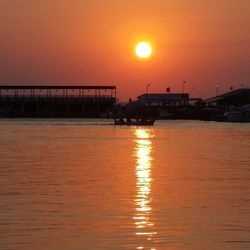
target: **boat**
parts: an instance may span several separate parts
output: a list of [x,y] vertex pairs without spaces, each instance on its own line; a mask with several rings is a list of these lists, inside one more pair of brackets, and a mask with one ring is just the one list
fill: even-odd
[[155,120],[153,119],[142,118],[132,119],[126,118],[128,119],[120,118],[115,118],[114,121],[114,125],[120,125],[137,126],[150,126],[154,125]]
[[223,120],[230,122],[250,122],[250,104],[248,104],[241,107],[230,107],[229,110],[226,111],[223,116],[225,119]]

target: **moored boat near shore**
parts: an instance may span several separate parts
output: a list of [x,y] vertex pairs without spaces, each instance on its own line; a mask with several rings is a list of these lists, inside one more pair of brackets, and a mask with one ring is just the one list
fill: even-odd
[[248,104],[241,107],[234,107],[230,108],[227,112],[225,112],[223,116],[224,116],[225,121],[232,122],[250,122],[250,104]]

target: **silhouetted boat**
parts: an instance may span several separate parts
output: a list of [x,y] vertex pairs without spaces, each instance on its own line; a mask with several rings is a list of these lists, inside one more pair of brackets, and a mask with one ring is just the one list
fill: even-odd
[[154,125],[155,120],[153,119],[148,119],[144,118],[138,119],[131,119],[117,118],[119,119],[114,119],[114,125],[127,125],[131,126],[129,125],[140,126],[150,126]]
[[237,122],[250,122],[250,104],[248,104],[241,107],[230,107],[228,111],[224,113],[223,118],[225,119],[222,121]]

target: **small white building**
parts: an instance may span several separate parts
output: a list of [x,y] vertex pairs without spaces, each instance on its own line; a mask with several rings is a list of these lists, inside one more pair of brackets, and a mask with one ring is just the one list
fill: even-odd
[[138,101],[151,106],[188,106],[189,104],[189,94],[187,93],[168,93],[164,94],[160,93],[150,93],[146,94],[143,94],[137,97]]

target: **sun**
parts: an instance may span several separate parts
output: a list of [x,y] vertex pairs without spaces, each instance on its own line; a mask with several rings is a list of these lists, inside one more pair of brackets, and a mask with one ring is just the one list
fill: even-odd
[[152,54],[152,47],[150,43],[146,42],[141,42],[137,44],[135,48],[135,52],[138,57],[144,59],[149,58]]

